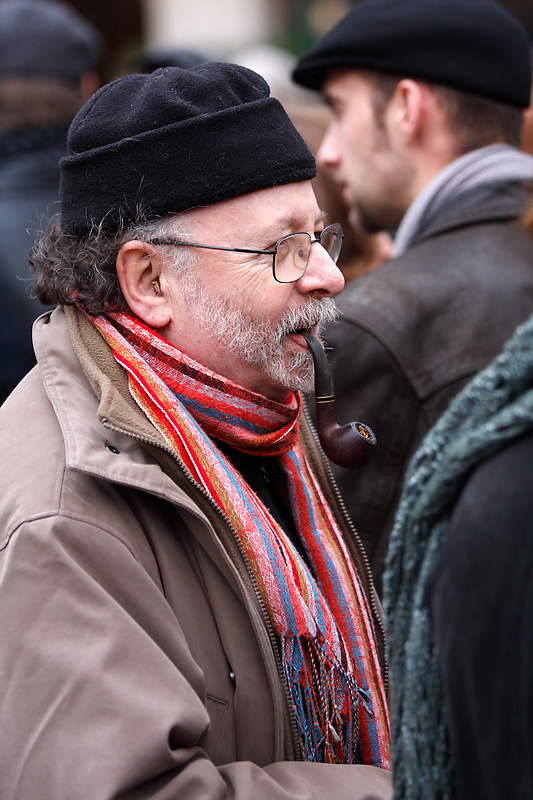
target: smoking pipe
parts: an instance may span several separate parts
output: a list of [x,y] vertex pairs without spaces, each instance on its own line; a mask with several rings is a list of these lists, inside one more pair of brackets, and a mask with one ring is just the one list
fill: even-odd
[[299,331],[309,346],[314,362],[315,384],[316,424],[320,441],[324,451],[330,460],[339,466],[347,468],[358,468],[368,463],[373,456],[376,444],[376,437],[369,427],[357,421],[341,426],[335,420],[334,398],[333,383],[329,366],[322,344],[316,336],[307,331]]

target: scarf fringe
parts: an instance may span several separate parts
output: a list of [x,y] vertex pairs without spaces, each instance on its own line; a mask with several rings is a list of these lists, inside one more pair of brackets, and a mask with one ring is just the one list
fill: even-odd
[[286,635],[282,641],[282,660],[303,751],[309,761],[327,763],[355,763],[359,738],[359,719],[358,704],[360,692],[354,680],[341,668],[333,663],[316,639]]

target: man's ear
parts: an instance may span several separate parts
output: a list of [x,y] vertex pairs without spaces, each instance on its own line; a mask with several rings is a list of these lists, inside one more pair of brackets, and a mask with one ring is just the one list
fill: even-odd
[[172,315],[172,307],[171,300],[164,276],[160,259],[154,247],[139,240],[133,240],[126,243],[121,247],[116,260],[116,272],[122,292],[127,303],[132,312],[151,327],[158,328],[165,326],[170,322]]
[[389,119],[406,144],[411,144],[419,135],[424,122],[425,104],[425,87],[420,83],[411,79],[401,79],[397,86],[390,105],[390,115]]

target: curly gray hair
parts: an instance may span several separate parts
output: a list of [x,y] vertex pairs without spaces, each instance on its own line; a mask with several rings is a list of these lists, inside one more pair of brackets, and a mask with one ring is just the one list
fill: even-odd
[[[143,221],[142,213],[138,213],[136,225],[122,226],[117,232],[109,233],[102,225],[96,226],[86,235],[80,237],[62,232],[60,222],[51,223],[37,240],[30,253],[30,264],[36,276],[35,291],[37,297],[44,305],[81,305],[88,314],[95,315],[114,310],[127,310],[128,306],[122,293],[116,271],[116,258],[123,244],[136,239],[148,243],[155,238],[184,238],[189,234],[179,214],[152,222]],[[193,263],[195,256],[188,248],[173,248],[172,265],[176,271],[182,271]]]

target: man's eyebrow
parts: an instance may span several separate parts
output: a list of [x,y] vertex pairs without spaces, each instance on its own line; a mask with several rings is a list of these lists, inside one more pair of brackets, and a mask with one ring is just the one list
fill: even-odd
[[[271,230],[290,229],[299,227],[300,220],[292,216],[288,217],[281,217],[272,224]],[[315,220],[315,225],[327,221],[327,213],[322,210],[319,210]]]
[[[282,216],[272,221],[262,234],[262,239],[269,242],[278,240],[285,235],[283,231],[291,232],[289,231],[297,232],[302,230],[300,223],[302,221],[294,216]],[[317,226],[327,221],[327,213],[319,209],[312,229],[316,230]]]
[[[279,233],[282,231],[290,231],[301,230],[300,224],[301,220],[293,216],[288,216],[284,217],[280,217],[274,220],[268,228],[266,229],[264,234],[266,238],[280,238],[283,234]],[[315,223],[321,222],[325,216],[323,212],[320,212]]]
[[288,228],[292,228],[296,226],[298,221],[294,216],[289,216],[285,217],[281,217],[275,220],[272,225],[272,230],[276,229],[277,230]]

